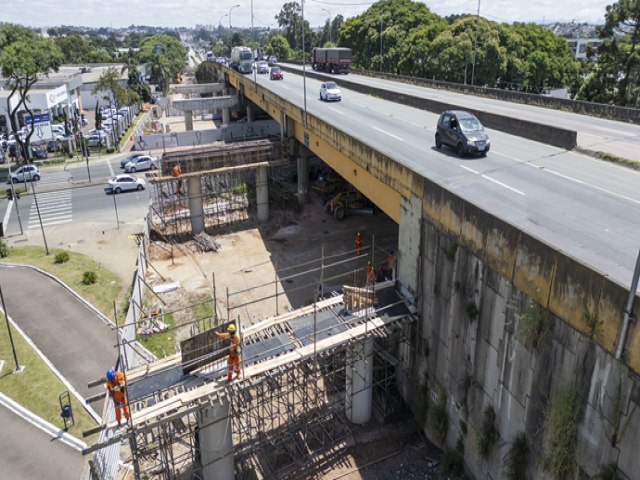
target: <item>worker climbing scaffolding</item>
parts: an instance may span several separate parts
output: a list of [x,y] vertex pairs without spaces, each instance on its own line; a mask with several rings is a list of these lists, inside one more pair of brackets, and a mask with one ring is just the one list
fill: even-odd
[[172,172],[172,176],[178,178],[176,188],[176,192],[178,195],[182,195],[182,180],[180,177],[182,173],[181,165],[179,162],[173,167]]
[[123,371],[116,371],[111,368],[106,373],[107,380],[106,385],[109,394],[113,401],[115,410],[116,418],[119,427],[121,424],[122,411],[124,411],[125,420],[129,420],[130,416],[126,392],[126,383]]
[[240,375],[241,368],[240,363],[241,362],[240,349],[241,339],[238,331],[237,333],[235,324],[229,324],[226,333],[215,332],[219,339],[229,339],[228,374],[228,380],[232,379],[234,368],[235,366],[236,376],[237,379]]

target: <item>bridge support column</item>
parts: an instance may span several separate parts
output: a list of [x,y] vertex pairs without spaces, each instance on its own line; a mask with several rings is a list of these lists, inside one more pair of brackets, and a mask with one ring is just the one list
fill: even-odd
[[193,131],[193,112],[190,110],[185,110],[184,113],[185,123],[185,127],[186,131]]
[[309,179],[309,162],[308,149],[303,146],[299,146],[299,155],[297,159],[297,176],[298,182],[297,189],[297,193],[299,204],[303,207],[308,201]]
[[201,180],[200,177],[187,177],[188,200],[190,213],[190,219],[192,232],[194,235],[203,232],[205,227]]
[[362,424],[366,423],[371,419],[372,409],[372,387],[373,365],[373,338],[369,337],[354,344],[347,347],[346,358],[346,416],[349,421],[356,424]]
[[268,173],[266,166],[257,167],[256,176],[256,189],[257,209],[257,213],[259,222],[266,222],[269,218]]
[[229,401],[225,400],[201,411],[198,416],[198,435],[201,463],[203,467],[203,479],[208,480],[234,480],[234,463]]
[[253,122],[255,119],[255,113],[253,105],[249,104],[246,108],[247,116],[247,122]]
[[230,124],[230,119],[231,117],[230,112],[230,108],[223,108],[222,111],[222,123],[226,125]]

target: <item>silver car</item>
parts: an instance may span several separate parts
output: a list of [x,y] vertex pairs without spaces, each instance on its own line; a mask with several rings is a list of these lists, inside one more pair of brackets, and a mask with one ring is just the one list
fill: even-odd
[[146,184],[144,180],[127,174],[120,174],[110,179],[107,186],[105,188],[105,193],[111,193],[118,194],[125,191],[140,191],[144,189]]
[[331,101],[341,101],[341,92],[339,88],[335,82],[326,82],[321,84],[320,93],[320,100]]
[[14,183],[28,181],[39,181],[41,177],[38,167],[35,165],[23,165],[15,171],[11,173],[10,180],[6,183]]
[[126,163],[124,169],[126,173],[134,173],[137,171],[149,170],[157,168],[158,163],[156,158],[148,155],[142,155],[137,157]]

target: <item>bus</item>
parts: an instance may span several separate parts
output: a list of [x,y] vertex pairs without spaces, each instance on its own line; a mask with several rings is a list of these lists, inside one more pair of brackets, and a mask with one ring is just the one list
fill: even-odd
[[232,48],[230,62],[230,67],[243,74],[247,74],[252,72],[253,64],[253,56],[252,52],[250,48],[245,46],[237,46]]

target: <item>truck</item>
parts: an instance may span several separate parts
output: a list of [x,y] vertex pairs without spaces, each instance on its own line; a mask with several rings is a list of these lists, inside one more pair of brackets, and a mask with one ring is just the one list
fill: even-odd
[[348,75],[352,61],[352,52],[350,48],[319,48],[317,47],[312,49],[311,56],[311,61],[313,70],[321,71],[329,73],[344,73]]
[[253,61],[253,56],[252,52],[250,48],[245,46],[237,46],[232,49],[231,53],[230,62],[230,67],[243,74],[252,73]]

